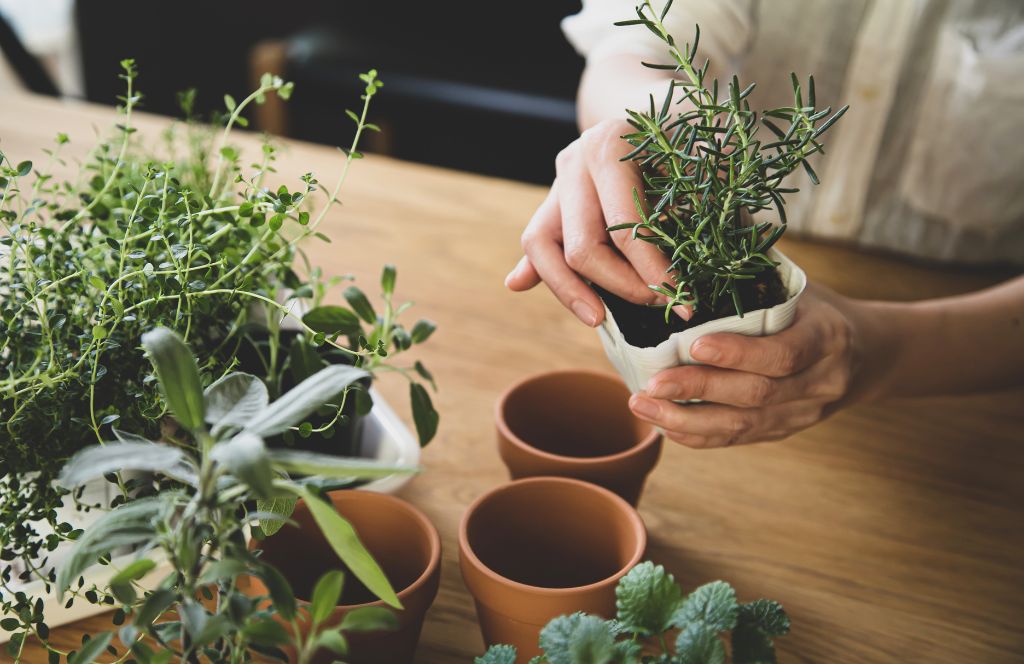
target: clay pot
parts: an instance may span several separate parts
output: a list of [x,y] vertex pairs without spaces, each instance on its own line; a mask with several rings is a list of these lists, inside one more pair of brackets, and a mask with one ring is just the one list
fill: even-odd
[[512,385],[498,400],[496,410],[499,452],[513,479],[535,476],[565,476],[595,483],[616,493],[633,505],[637,504],[647,476],[659,459],[662,441],[659,432],[652,426],[635,417],[627,406],[630,393],[623,381],[612,374],[585,370],[563,370],[537,374]]
[[[352,523],[360,539],[382,568],[395,589],[404,609],[397,612],[400,627],[394,631],[347,634],[349,654],[342,658],[326,651],[318,652],[313,661],[329,663],[341,659],[351,664],[399,664],[412,662],[426,612],[435,599],[440,579],[440,538],[435,528],[421,512],[406,502],[389,495],[357,490],[342,490],[329,493],[336,510]],[[297,599],[309,601],[316,582],[326,571],[345,568],[320,531],[303,501],[299,501],[291,518],[299,527],[287,525],[274,535],[262,541],[253,541],[253,547],[262,549],[262,558],[275,566],[291,584]],[[349,610],[366,606],[384,606],[352,575],[347,572],[341,602],[326,624],[336,625]],[[266,594],[266,590],[258,580],[252,579],[255,593]]]
[[612,618],[615,614],[615,588],[618,580],[643,558],[647,536],[640,515],[619,496],[599,486],[569,478],[539,477],[515,481],[492,490],[474,501],[464,516],[459,530],[460,566],[465,583],[474,598],[483,637],[488,646],[502,643],[516,646],[521,663],[540,653],[538,642],[540,630],[554,617],[580,611]]

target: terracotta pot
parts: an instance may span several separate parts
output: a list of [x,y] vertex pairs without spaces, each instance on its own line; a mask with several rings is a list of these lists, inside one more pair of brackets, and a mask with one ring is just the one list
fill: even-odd
[[539,631],[555,616],[581,611],[612,618],[615,614],[615,588],[618,580],[643,558],[647,535],[639,514],[619,496],[599,486],[573,479],[553,477],[539,477],[515,481],[499,487],[478,498],[465,513],[459,530],[460,566],[465,583],[474,598],[484,640],[489,645],[504,643],[516,646],[521,663],[540,653],[538,646]]
[[585,370],[564,370],[542,373],[526,378],[510,387],[498,400],[496,410],[499,452],[513,479],[535,476],[558,476],[571,477],[594,483],[613,491],[635,506],[638,502],[647,476],[659,459],[662,443],[660,434],[653,426],[636,418],[627,406],[630,393],[623,381],[612,374]]
[[[435,528],[421,512],[406,502],[389,495],[357,490],[342,490],[329,493],[336,510],[350,521],[364,544],[385,572],[405,609],[398,612],[399,628],[395,631],[346,634],[350,647],[349,654],[342,658],[325,651],[317,653],[313,661],[329,663],[341,659],[351,664],[398,664],[412,662],[425,615],[436,596],[440,578],[440,538]],[[290,582],[297,598],[308,601],[317,580],[330,569],[346,569],[320,532],[306,505],[300,500],[291,518],[299,527],[287,525],[273,536],[261,541],[253,540],[250,547],[262,549],[262,558],[275,566]],[[365,606],[384,606],[350,574],[346,574],[342,601],[326,624],[336,625],[349,610]],[[252,579],[252,591],[266,595],[266,590],[258,580]]]

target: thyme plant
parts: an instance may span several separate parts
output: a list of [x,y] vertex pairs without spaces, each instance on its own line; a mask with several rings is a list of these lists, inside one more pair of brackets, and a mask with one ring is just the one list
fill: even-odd
[[[728,634],[731,642],[731,661],[735,664],[763,664],[776,662],[773,638],[788,634],[791,621],[779,603],[766,599],[740,604],[732,587],[723,581],[715,581],[699,587],[686,597],[671,574],[650,562],[644,562],[631,569],[616,586],[617,614],[614,621],[580,613],[554,618],[540,631],[539,644],[544,654],[531,660],[531,664],[724,664],[727,655],[722,637]],[[516,664],[516,648],[497,644],[475,660],[476,664]],[[674,643],[669,646],[669,636],[673,631]]]
[[[644,26],[666,44],[672,62],[668,64],[642,63],[651,68],[670,71],[680,77],[671,81],[664,100],[658,106],[652,94],[647,112],[628,110],[628,121],[636,130],[622,137],[634,147],[623,159],[638,163],[644,182],[644,192],[633,191],[639,221],[615,226],[608,230],[631,229],[633,237],[658,246],[671,261],[668,280],[649,286],[668,300],[665,310],[666,322],[674,305],[691,305],[695,313],[712,312],[719,316],[731,314],[722,306],[727,302],[740,317],[746,311],[743,284],[764,277],[777,265],[767,253],[786,229],[785,194],[796,192],[798,188],[782,186],[785,178],[801,167],[815,185],[819,179],[807,159],[824,148],[819,139],[847,110],[846,105],[833,114],[831,108],[817,109],[813,76],[804,88],[792,73],[793,106],[753,112],[748,99],[756,84],[743,87],[734,75],[725,87],[708,77],[709,61],[698,64],[699,25],[692,43],[680,47],[662,22],[673,2],[669,0],[659,14],[648,0],[636,7],[637,18],[618,22],[619,26]],[[765,222],[752,223],[747,215],[771,208],[776,209],[782,225]],[[757,136],[761,125],[773,133],[773,140],[763,141]]]
[[[82,574],[95,565],[108,564],[113,546],[137,546],[132,562],[112,571],[104,590],[117,601],[123,656],[141,664],[249,662],[255,653],[288,661],[281,646],[292,646],[299,664],[307,664],[320,647],[342,656],[348,651],[344,631],[396,627],[396,617],[386,609],[368,608],[352,611],[338,627],[323,626],[340,599],[344,574],[338,570],[327,572],[316,585],[309,604],[300,607],[287,580],[246,545],[245,528],[261,521],[286,519],[288,514],[247,510],[258,501],[303,498],[320,530],[353,575],[393,608],[402,607],[387,578],[346,521],[305,482],[291,481],[289,474],[348,479],[412,471],[369,461],[290,450],[268,450],[263,439],[295,424],[368,373],[352,366],[335,365],[321,370],[273,402],[264,383],[252,374],[230,373],[203,391],[196,361],[182,339],[164,327],[143,334],[142,343],[154,365],[161,392],[177,423],[198,442],[196,451],[120,432],[119,440],[81,450],[64,466],[59,482],[71,488],[110,473],[133,470],[165,476],[178,486],[157,495],[118,505],[85,531],[57,576],[54,589],[59,598],[84,585]],[[91,662],[107,648],[116,656],[113,631],[91,635],[76,654],[61,653],[77,664]],[[261,579],[270,593],[269,597],[252,596],[241,589],[249,576]],[[150,588],[140,582],[166,560],[172,570]]]
[[[186,428],[169,416],[148,363],[136,352],[143,333],[160,325],[178,331],[196,354],[202,384],[211,385],[238,367],[240,357],[250,357],[244,369],[259,376],[273,399],[330,363],[342,362],[369,373],[331,402],[281,433],[276,444],[294,443],[324,451],[333,434],[351,418],[369,411],[368,380],[383,370],[408,378],[414,421],[422,445],[435,435],[438,419],[425,384],[434,382],[423,364],[396,365],[394,356],[429,338],[435,326],[425,319],[408,328],[399,320],[410,304],[394,302],[395,268],[384,267],[378,307],[347,278],[328,278],[303,252],[307,242],[330,241],[320,227],[338,197],[365,132],[380,130],[367,119],[371,102],[382,86],[375,70],[363,74],[362,108],[346,113],[355,123],[354,137],[334,181],[324,185],[310,172],[293,183],[270,187],[267,180],[277,179],[275,145],[266,138],[257,159],[248,161],[230,141],[232,129],[247,126],[245,112],[274,93],[287,100],[293,84],[264,74],[257,89],[239,102],[227,95],[217,130],[192,118],[193,90],[179,96],[187,121],[168,130],[158,144],[142,144],[133,121],[141,100],[134,61],[124,59],[120,76],[126,84],[113,137],[100,142],[81,164],[67,163],[62,153],[71,139],[60,132],[41,167],[0,153],[0,563],[0,612],[45,641],[45,622],[22,587],[36,578],[54,582],[53,559],[81,534],[57,510],[62,507],[85,511],[112,507],[86,498],[81,487],[69,493],[52,483],[65,460],[84,447],[113,438],[116,429],[189,447],[197,444]],[[118,474],[109,476],[116,504],[153,493],[154,487]],[[64,182],[52,174],[57,169],[77,171],[76,177]],[[111,598],[92,592],[89,598],[103,603]],[[320,191],[327,199],[313,205]]]

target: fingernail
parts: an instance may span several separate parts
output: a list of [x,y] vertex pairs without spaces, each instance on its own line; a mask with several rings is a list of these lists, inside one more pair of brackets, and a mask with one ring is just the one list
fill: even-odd
[[679,393],[680,389],[678,385],[670,382],[655,382],[652,380],[648,385],[645,391],[650,397],[658,399],[667,399]]
[[588,304],[580,300],[577,300],[571,303],[571,309],[579,319],[590,327],[594,327],[597,325],[598,321],[596,313]]
[[507,276],[505,278],[504,283],[505,287],[508,287],[510,281],[511,281],[517,270],[515,267],[513,270],[509,272]]
[[676,305],[678,306],[673,307],[673,311],[681,318],[686,321],[689,321],[692,317],[693,313],[691,307],[680,305]]
[[690,352],[691,356],[695,359],[702,362],[714,362],[719,358],[720,353],[714,345],[702,339],[698,339],[691,347]]
[[645,418],[653,419],[658,416],[660,409],[657,403],[649,399],[639,395],[634,395],[631,400],[630,406],[633,412]]

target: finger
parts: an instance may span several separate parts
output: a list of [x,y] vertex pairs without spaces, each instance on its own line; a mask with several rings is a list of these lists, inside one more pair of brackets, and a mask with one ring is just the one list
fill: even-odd
[[749,408],[779,404],[806,398],[813,389],[809,382],[816,379],[812,369],[790,377],[774,378],[752,373],[706,366],[691,365],[672,368],[658,373],[648,382],[645,392],[652,398],[666,400],[687,400],[698,399],[715,403]]
[[651,398],[642,392],[632,396],[629,403],[632,412],[641,418],[665,430],[708,437],[719,436],[739,440],[753,433],[767,424],[766,410],[755,408],[739,408],[731,406],[705,403],[682,405],[669,401]]
[[704,449],[725,446],[725,440],[718,437],[710,437],[700,435],[669,431],[664,431],[664,435],[673,441],[686,447],[693,449]]
[[541,282],[541,278],[535,269],[527,256],[523,256],[505,279],[505,286],[513,291],[519,292],[531,289]]
[[610,239],[606,227],[599,197],[586,166],[580,162],[580,152],[561,154],[558,163],[559,201],[562,218],[563,246],[566,262],[574,270],[594,283],[631,302],[639,304],[649,304],[657,301],[657,295],[649,289],[636,271],[616,249],[609,244]]
[[691,356],[697,361],[717,367],[749,372],[771,377],[782,377],[798,373],[819,360],[826,354],[826,339],[820,328],[798,312],[796,320],[792,326],[777,334],[761,337],[754,337],[730,333],[721,333],[700,337],[691,347]]
[[[622,156],[616,141],[605,141],[594,148],[598,153],[587,159],[593,185],[599,196],[602,210],[607,227],[640,221],[634,198],[634,190],[642,195],[644,186],[638,170],[632,163],[619,161]],[[655,245],[633,237],[631,228],[610,232],[613,241],[645,283],[649,285],[674,284],[674,279],[668,272],[670,261]]]
[[599,324],[603,318],[603,307],[595,292],[566,264],[560,240],[560,215],[556,197],[556,186],[553,186],[548,196],[536,212],[522,238],[523,248],[532,267],[564,306],[574,313],[584,324],[593,327]]

